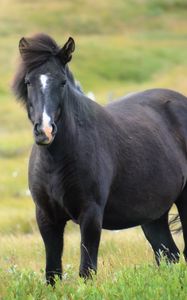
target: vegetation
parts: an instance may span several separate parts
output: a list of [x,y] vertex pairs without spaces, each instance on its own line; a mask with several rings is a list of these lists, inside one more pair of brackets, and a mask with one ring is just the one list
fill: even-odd
[[[170,299],[186,299],[187,290],[186,286],[187,280],[186,265],[181,263],[181,264],[174,267],[163,264],[160,268],[155,270],[155,266],[147,265],[128,267],[121,266],[120,271],[111,274],[104,278],[93,278],[93,281],[85,284],[82,279],[77,278],[71,268],[65,273],[63,286],[59,280],[57,280],[55,292],[51,286],[46,287],[40,275],[32,271],[25,270],[21,272],[15,268],[11,268],[7,277],[10,282],[8,292],[4,299],[23,299],[27,300],[36,299],[34,300],[43,299],[49,300],[68,299],[78,300],[81,299],[88,299],[92,300],[99,299],[106,299],[110,300],[117,299],[142,299],[146,300],[155,299],[163,300]],[[2,283],[4,283],[4,276],[0,277]]]
[[[9,0],[1,2],[0,19],[0,122],[0,195],[0,299],[138,299],[186,299],[187,291],[187,272],[183,261],[174,266],[167,266],[164,262],[159,270],[154,264],[152,251],[143,236],[139,228],[120,232],[103,232],[99,260],[99,270],[97,278],[85,285],[78,277],[79,253],[79,234],[77,226],[69,224],[66,232],[64,258],[64,284],[58,283],[55,291],[44,285],[44,248],[35,223],[34,206],[30,197],[27,185],[27,169],[29,153],[32,143],[32,128],[29,123],[24,109],[15,102],[10,90],[11,82],[18,60],[18,42],[20,38],[41,31],[49,33],[61,44],[65,43],[69,35],[73,36],[76,42],[76,49],[70,67],[86,92],[92,90],[101,104],[127,93],[139,90],[155,87],[171,88],[186,94],[187,62],[187,25],[186,12],[187,4],[185,0],[115,0],[90,1],[77,0],[73,1],[65,0],[44,1],[16,0]],[[183,247],[182,236],[175,236],[181,251]]]

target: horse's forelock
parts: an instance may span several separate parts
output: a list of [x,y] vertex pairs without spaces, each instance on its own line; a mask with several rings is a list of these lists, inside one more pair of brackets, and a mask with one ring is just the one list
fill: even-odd
[[29,70],[38,66],[42,64],[48,60],[51,56],[56,56],[60,50],[60,48],[54,40],[49,36],[45,34],[38,34],[30,38],[24,38],[23,42],[20,41],[19,49],[21,54],[22,60],[23,63],[28,70],[29,72]]
[[49,36],[45,34],[40,33],[30,38],[24,38],[20,40],[19,48],[21,56],[21,60],[16,74],[13,80],[12,89],[17,98],[21,100],[25,105],[27,101],[27,89],[25,83],[25,79],[26,73],[39,66],[43,64],[52,56],[56,56],[60,50],[60,48],[54,40]]

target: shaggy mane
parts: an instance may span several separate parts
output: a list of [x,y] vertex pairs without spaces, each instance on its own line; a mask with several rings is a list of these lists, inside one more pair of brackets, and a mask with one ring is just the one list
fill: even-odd
[[39,66],[47,61],[51,56],[55,56],[59,53],[60,49],[60,48],[53,39],[49,36],[45,34],[40,33],[30,38],[27,38],[23,40],[20,44],[19,48],[21,53],[23,63],[27,69],[27,70],[31,71],[30,70]]

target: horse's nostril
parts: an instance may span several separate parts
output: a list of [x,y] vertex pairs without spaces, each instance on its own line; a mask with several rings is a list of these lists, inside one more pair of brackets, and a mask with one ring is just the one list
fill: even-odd
[[55,123],[53,123],[51,124],[52,128],[52,134],[55,135],[57,131],[57,127]]
[[41,125],[39,123],[35,123],[34,128],[34,132],[36,136],[40,135],[42,131],[41,129]]

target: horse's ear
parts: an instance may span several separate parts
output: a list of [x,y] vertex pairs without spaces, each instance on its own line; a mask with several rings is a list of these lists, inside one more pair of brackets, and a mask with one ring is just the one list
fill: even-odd
[[24,37],[22,37],[19,42],[19,50],[21,55],[22,55],[25,49],[26,48],[27,48],[29,43],[28,42]]
[[75,48],[75,43],[73,38],[71,37],[70,36],[68,40],[65,44],[60,51],[58,55],[61,61],[64,65],[70,61],[72,57],[72,53],[74,52]]

